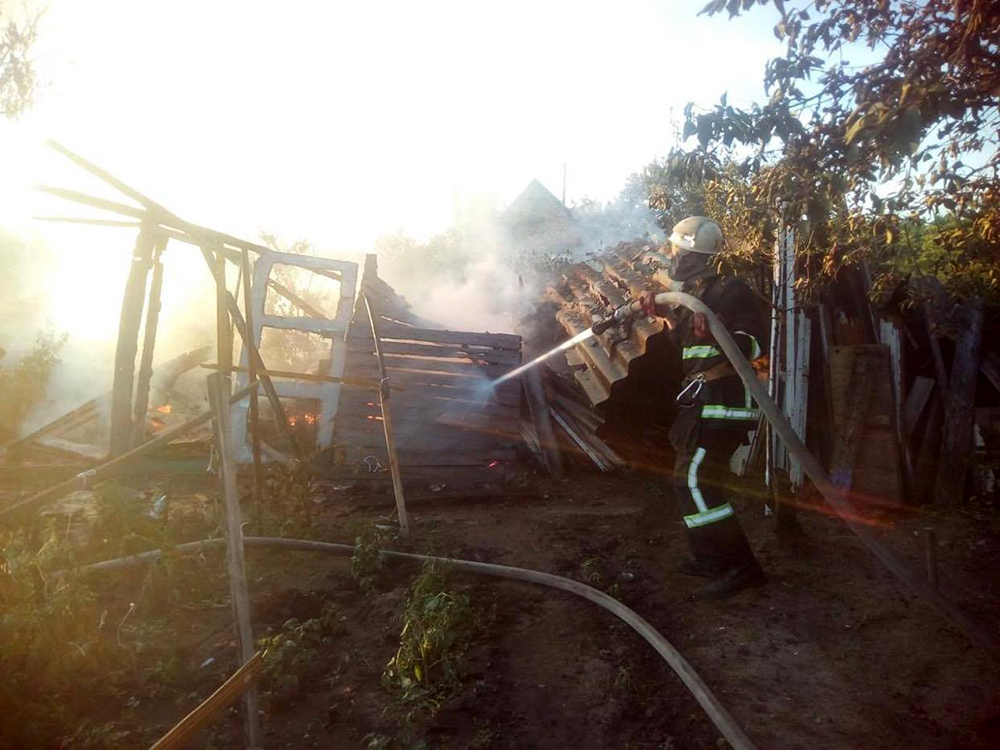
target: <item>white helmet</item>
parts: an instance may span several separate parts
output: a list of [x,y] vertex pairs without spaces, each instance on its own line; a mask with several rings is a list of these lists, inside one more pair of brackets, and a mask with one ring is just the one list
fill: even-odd
[[669,241],[675,247],[675,252],[680,251],[694,252],[711,255],[719,253],[723,248],[725,242],[722,230],[716,222],[706,217],[700,216],[693,216],[684,219],[674,226]]

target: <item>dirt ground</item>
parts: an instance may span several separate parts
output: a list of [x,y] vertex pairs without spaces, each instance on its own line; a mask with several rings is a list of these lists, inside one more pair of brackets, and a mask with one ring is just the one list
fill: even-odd
[[[839,521],[808,507],[798,512],[804,536],[780,541],[757,501],[747,496],[736,500],[742,523],[770,578],[769,585],[720,603],[692,597],[701,582],[672,572],[687,550],[682,528],[671,507],[666,478],[649,474],[602,475],[579,472],[560,482],[536,475],[503,488],[502,494],[481,498],[443,497],[411,500],[412,549],[541,570],[586,581],[617,596],[643,616],[680,650],[758,746],[765,748],[983,748],[1000,746],[1000,681],[995,663],[929,606],[908,594]],[[385,570],[375,593],[363,595],[349,576],[349,559],[299,552],[248,552],[254,623],[258,636],[268,635],[290,618],[316,618],[330,602],[343,614],[346,628],[307,668],[293,701],[267,710],[264,723],[266,747],[591,748],[715,748],[727,745],[677,677],[645,642],[603,609],[567,593],[489,578],[454,575],[450,582],[489,618],[466,655],[461,691],[433,711],[406,718],[406,707],[380,683],[382,672],[399,645],[400,617],[417,568],[403,565]],[[941,586],[965,610],[997,634],[1000,605],[1000,520],[994,508],[948,512],[927,511],[874,515],[869,519],[887,541],[912,561],[923,562],[923,528],[933,525],[938,536]],[[224,595],[177,609],[173,616],[176,650],[198,677],[177,693],[129,702],[124,746],[148,745],[208,695],[235,666],[229,608]],[[390,494],[351,494],[320,481],[313,485],[312,537],[350,543],[358,526],[391,513]],[[241,747],[239,715],[235,709],[200,735],[199,745]],[[115,594],[126,602],[144,577],[138,571],[120,578]],[[106,706],[107,719],[121,718],[124,707]]]

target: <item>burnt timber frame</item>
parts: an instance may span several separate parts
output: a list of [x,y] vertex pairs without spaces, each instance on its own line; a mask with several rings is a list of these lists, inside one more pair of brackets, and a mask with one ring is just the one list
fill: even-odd
[[[312,317],[317,313],[283,285],[264,276],[260,283],[260,317],[251,315],[254,326],[248,327],[235,296],[226,286],[224,262],[229,261],[244,269],[244,254],[258,254],[258,266],[270,267],[275,261],[308,267],[318,273],[336,278],[341,284],[342,296],[353,297],[356,264],[299,256],[284,258],[267,247],[185,221],[154,201],[99,167],[50,139],[49,146],[141,206],[135,206],[60,188],[39,186],[39,190],[70,201],[130,217],[136,221],[107,220],[86,218],[36,217],[42,220],[139,228],[133,264],[125,290],[116,356],[115,381],[112,393],[111,456],[120,455],[136,444],[134,415],[143,399],[143,368],[140,369],[140,388],[133,403],[137,342],[146,296],[146,279],[155,254],[157,258],[165,249],[168,240],[173,239],[198,247],[219,289],[220,304],[225,301],[233,326],[242,338],[244,366],[259,372],[261,386],[271,405],[279,431],[300,457],[301,450],[289,429],[278,394],[258,350],[260,331],[263,321],[263,301],[267,287],[273,289]],[[315,320],[284,319],[284,323],[268,322],[276,327],[313,330],[343,341],[350,318],[350,304],[342,326],[315,326]],[[234,421],[235,447],[241,459],[252,460],[257,452],[247,448],[246,413],[242,408]],[[338,393],[322,395],[331,440],[333,419],[337,410]],[[155,320],[151,340],[145,341],[151,359],[155,333]],[[316,397],[319,386],[311,386],[306,397]],[[293,390],[288,396],[299,396],[300,383]],[[340,389],[330,384],[321,387],[328,389]],[[155,309],[151,298],[149,313]],[[221,362],[226,371],[232,366]],[[240,378],[241,385],[251,378]]]

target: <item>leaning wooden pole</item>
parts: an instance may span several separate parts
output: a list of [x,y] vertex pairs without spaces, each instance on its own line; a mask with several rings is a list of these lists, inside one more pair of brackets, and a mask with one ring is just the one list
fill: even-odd
[[121,455],[129,450],[132,437],[132,398],[135,379],[135,364],[139,332],[146,295],[146,282],[154,246],[153,228],[145,223],[139,233],[133,253],[131,266],[124,290],[115,358],[111,406],[109,455],[114,456]]
[[245,663],[203,702],[188,714],[165,735],[152,746],[149,750],[173,750],[188,747],[197,733],[249,690],[258,680],[263,668],[264,660],[264,652],[257,652],[251,660]]
[[142,353],[140,363],[133,416],[132,435],[130,443],[132,448],[138,446],[144,439],[146,415],[148,409],[150,388],[153,372],[152,366],[157,332],[164,271],[161,257],[168,240],[165,235],[158,234],[153,253],[153,269],[146,307],[146,319]]
[[367,294],[362,295],[369,317],[374,343],[374,349],[378,362],[381,384],[378,390],[383,420],[382,420],[394,494],[399,520],[401,537],[409,537],[409,526],[402,486],[398,456],[396,448],[392,423],[391,411],[388,404],[390,393],[386,368],[382,351],[376,315]]
[[[253,482],[253,499],[255,504],[262,500],[261,453],[259,430],[259,406],[256,391],[250,396],[249,409],[249,426],[252,454]],[[245,320],[247,331],[252,334],[254,329],[251,290],[251,265],[248,251],[245,247],[242,251],[242,274]],[[257,369],[253,358],[247,357],[249,376],[248,381],[251,385],[257,382]]]
[[[215,422],[215,431],[219,460],[219,469],[225,501],[226,517],[227,561],[229,579],[241,664],[249,663],[254,654],[254,648],[244,554],[240,497],[237,483],[236,464],[233,450],[228,396],[231,386],[229,375],[214,373],[207,377],[209,395]],[[252,688],[244,695],[246,740],[248,749],[260,747],[260,728],[256,688]]]

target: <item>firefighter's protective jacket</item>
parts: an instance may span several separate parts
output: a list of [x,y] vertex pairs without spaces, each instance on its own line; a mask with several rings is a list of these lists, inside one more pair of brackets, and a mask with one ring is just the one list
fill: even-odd
[[[762,355],[767,344],[767,322],[753,293],[745,283],[731,276],[716,276],[707,280],[702,288],[694,292],[716,315],[730,333],[746,358],[752,362]],[[742,423],[747,430],[759,418],[759,409],[738,376],[732,374],[703,383],[698,390],[697,401],[691,408],[698,409],[702,428],[733,427]],[[674,331],[675,339],[681,349],[685,387],[698,379],[698,373],[706,373],[729,361],[708,330],[698,331],[695,322],[695,314],[681,307],[678,324]]]

